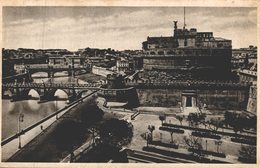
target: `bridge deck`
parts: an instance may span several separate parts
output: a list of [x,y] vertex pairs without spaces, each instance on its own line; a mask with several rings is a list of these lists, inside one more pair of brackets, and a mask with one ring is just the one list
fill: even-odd
[[67,83],[6,83],[1,85],[3,86],[1,87],[6,88],[55,88],[72,89],[92,89],[99,88],[103,85],[97,83],[87,84],[68,83]]

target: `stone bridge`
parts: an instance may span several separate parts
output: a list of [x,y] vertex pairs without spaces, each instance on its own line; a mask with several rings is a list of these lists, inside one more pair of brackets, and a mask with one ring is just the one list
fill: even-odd
[[69,76],[75,76],[76,72],[79,72],[83,70],[87,71],[90,69],[82,65],[58,65],[40,64],[30,64],[25,66],[25,70],[31,74],[38,72],[44,72],[48,73],[48,77],[54,77],[54,73],[58,72],[67,71]]
[[[2,93],[3,98],[8,97],[9,97],[14,101],[28,99],[30,98],[29,92],[34,89],[38,94],[40,98],[40,102],[53,100],[56,99],[55,94],[57,90],[61,90],[64,91],[67,95],[70,102],[74,101],[82,97],[82,93],[87,91],[90,90],[99,90],[102,85],[97,83],[89,84],[68,83],[27,83],[23,82],[25,83],[6,83],[2,84]],[[5,95],[9,92],[9,96]]]

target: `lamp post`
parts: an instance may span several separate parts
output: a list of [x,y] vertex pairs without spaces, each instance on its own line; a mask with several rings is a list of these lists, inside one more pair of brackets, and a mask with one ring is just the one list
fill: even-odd
[[[20,134],[21,130],[21,122],[23,122],[24,114],[20,113],[18,119],[18,134]],[[21,149],[21,135],[18,136],[19,141],[18,148]]]
[[[57,105],[57,96],[55,99],[55,112],[58,110]],[[58,119],[58,112],[56,115],[56,119]]]
[[206,141],[206,152],[207,150],[207,139]]

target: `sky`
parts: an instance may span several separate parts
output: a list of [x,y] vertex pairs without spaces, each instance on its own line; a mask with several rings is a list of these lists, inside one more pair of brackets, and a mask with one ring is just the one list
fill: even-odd
[[[37,7],[33,7],[3,7],[3,47],[11,49],[24,48],[44,49],[51,48],[57,48],[75,51],[80,48],[111,48],[116,50],[133,49],[142,49],[142,42],[146,40],[148,36],[173,36],[173,21],[177,19],[179,28],[183,27],[184,7]],[[241,7],[186,7],[186,28],[196,28],[200,32],[213,32],[214,36],[232,40],[233,48],[239,48],[257,44],[257,8]]]

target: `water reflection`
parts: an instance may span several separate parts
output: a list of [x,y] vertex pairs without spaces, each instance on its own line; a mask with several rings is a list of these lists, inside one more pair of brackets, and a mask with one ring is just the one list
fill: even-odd
[[63,101],[54,101],[38,104],[38,100],[27,100],[23,101],[11,102],[8,100],[2,100],[2,139],[4,139],[16,133],[17,132],[18,120],[19,113],[23,113],[24,115],[24,121],[22,124],[22,128],[24,128],[32,124],[49,115],[53,112],[65,106],[67,102]]
[[[21,124],[21,128],[25,128],[29,126],[43,118],[49,115],[55,111],[66,106],[66,100],[62,99],[63,100],[57,100],[38,104],[39,98],[39,94],[33,89],[31,89],[29,93],[33,98],[32,100],[27,100],[14,102],[10,102],[10,100],[2,100],[2,139],[4,139],[18,132],[17,131],[19,113],[23,113],[24,115],[24,120]],[[85,81],[79,80],[75,78],[66,76],[64,77],[47,78],[47,73],[44,73],[40,72],[33,74],[34,83],[35,82],[65,82],[63,83],[71,82],[86,83]],[[63,91],[59,89],[55,92],[55,96],[57,96],[60,98],[68,98],[67,94]],[[66,73],[62,72],[64,73],[57,73],[58,76],[66,75]]]

